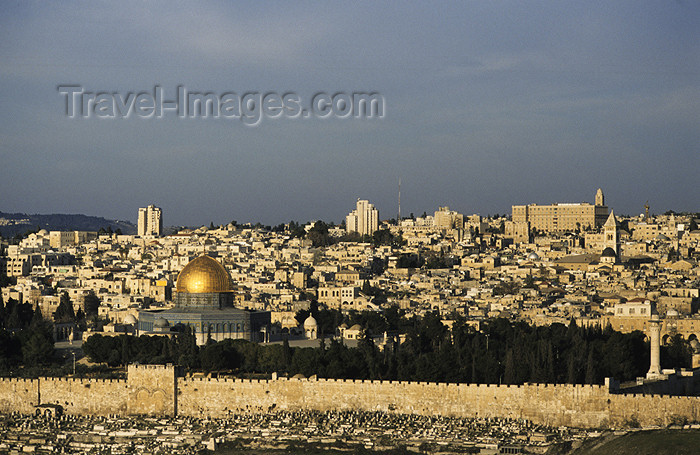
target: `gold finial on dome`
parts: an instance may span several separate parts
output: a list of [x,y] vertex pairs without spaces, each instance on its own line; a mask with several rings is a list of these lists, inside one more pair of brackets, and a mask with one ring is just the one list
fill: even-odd
[[219,262],[207,255],[202,255],[189,262],[178,275],[176,287],[177,292],[196,293],[204,293],[227,292],[231,292],[231,279],[226,269]]

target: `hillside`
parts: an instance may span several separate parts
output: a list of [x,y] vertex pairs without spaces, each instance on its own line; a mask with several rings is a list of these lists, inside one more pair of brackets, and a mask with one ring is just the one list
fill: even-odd
[[699,453],[700,447],[700,430],[649,430],[647,431],[637,431],[618,436],[612,434],[608,434],[599,438],[586,441],[582,446],[570,451],[562,447],[546,452],[552,455],[661,455],[693,455]]
[[38,214],[8,213],[0,212],[0,234],[5,238],[35,230],[39,228],[48,230],[65,231],[81,230],[82,231],[97,231],[101,228],[107,229],[109,226],[113,230],[120,229],[125,234],[135,234],[137,229],[135,225],[129,221],[111,220],[101,217],[82,215],[84,214]]

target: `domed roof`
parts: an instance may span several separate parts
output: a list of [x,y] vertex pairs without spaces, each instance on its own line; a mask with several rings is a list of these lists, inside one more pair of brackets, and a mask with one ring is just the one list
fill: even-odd
[[308,315],[310,316],[305,320],[303,324],[304,328],[310,328],[317,327],[317,322],[313,316],[312,315]]
[[42,230],[39,230],[37,234],[41,236],[45,236],[49,235],[48,231],[44,229],[40,229]]
[[128,314],[124,319],[124,324],[127,324],[132,325],[137,323],[137,319],[135,318],[133,314]]
[[540,258],[537,254],[537,253],[533,251],[533,252],[530,253],[527,258],[529,259],[527,260],[535,261],[540,260]]
[[170,325],[168,321],[165,318],[159,317],[155,319],[153,327],[156,328],[168,328]]
[[206,293],[227,292],[231,291],[231,279],[226,269],[216,260],[206,255],[203,255],[189,262],[179,274],[177,280],[176,288],[177,292],[196,293]]
[[603,257],[615,257],[617,256],[615,252],[611,247],[608,247],[604,249],[601,255]]

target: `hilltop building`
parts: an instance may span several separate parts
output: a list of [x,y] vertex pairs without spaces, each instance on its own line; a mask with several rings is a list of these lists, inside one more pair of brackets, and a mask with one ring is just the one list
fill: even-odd
[[349,213],[346,218],[346,229],[348,233],[356,232],[362,235],[372,235],[377,229],[378,231],[379,221],[378,210],[367,200],[362,200],[358,199],[356,209]]
[[446,207],[439,207],[437,211],[434,213],[433,224],[435,228],[443,230],[460,229],[464,229],[464,216],[456,211],[451,211],[449,207],[445,206]]
[[162,236],[162,210],[154,205],[150,205],[144,208],[139,208],[138,221],[138,236]]
[[556,203],[549,205],[543,205],[533,204],[512,206],[512,222],[517,223],[529,223],[530,228],[547,232],[571,231],[597,228],[603,225],[608,215],[608,208],[604,203],[604,196],[602,190],[598,188],[595,198],[595,206],[588,203]]
[[235,308],[230,275],[226,269],[216,260],[206,255],[202,255],[189,262],[178,276],[173,308],[167,310],[139,311],[138,326],[140,334],[156,333],[165,334],[190,328],[193,332],[199,345],[203,345],[210,339],[217,341],[225,339],[244,339],[256,342],[267,341],[271,317],[269,311],[257,311]]

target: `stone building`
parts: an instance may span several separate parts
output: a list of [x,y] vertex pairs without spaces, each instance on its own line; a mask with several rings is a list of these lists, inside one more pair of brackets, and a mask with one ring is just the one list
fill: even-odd
[[598,189],[594,205],[587,203],[557,203],[549,205],[543,205],[533,204],[512,206],[512,222],[517,223],[524,223],[529,222],[531,228],[548,232],[570,231],[592,229],[602,226],[608,214],[608,207],[604,205],[604,198],[602,190]]

